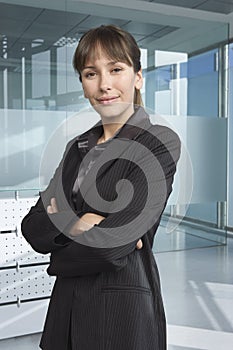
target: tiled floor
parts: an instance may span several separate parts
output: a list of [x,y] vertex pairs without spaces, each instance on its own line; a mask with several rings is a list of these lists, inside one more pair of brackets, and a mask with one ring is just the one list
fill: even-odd
[[[233,239],[228,239],[228,245],[171,252],[156,253],[156,257],[159,267],[161,276],[163,293],[168,324],[168,350],[233,350]],[[33,335],[4,340],[0,341],[0,350],[39,350],[38,346],[40,334]]]

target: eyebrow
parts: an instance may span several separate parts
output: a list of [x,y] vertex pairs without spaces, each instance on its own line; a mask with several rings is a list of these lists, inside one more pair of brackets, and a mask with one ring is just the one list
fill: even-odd
[[[107,66],[110,66],[115,64],[119,62],[120,61],[111,61],[107,63]],[[84,65],[83,70],[86,69],[93,69],[97,67],[94,66],[85,66]]]

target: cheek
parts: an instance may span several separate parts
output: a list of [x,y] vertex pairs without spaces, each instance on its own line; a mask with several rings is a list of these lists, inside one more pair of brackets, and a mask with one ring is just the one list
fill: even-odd
[[118,83],[121,85],[121,88],[126,94],[131,95],[133,92],[134,94],[135,84],[135,79],[131,77],[127,76],[129,77],[126,77]]
[[85,98],[91,98],[92,92],[92,87],[88,84],[83,84],[82,86]]
[[89,98],[89,94],[88,94],[87,90],[83,90],[84,94],[85,99],[86,98]]
[[83,88],[84,96],[86,98],[88,98],[88,95],[86,89]]

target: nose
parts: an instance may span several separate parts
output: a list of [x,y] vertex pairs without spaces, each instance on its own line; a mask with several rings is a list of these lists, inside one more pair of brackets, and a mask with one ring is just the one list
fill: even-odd
[[109,90],[111,90],[111,78],[108,73],[102,73],[100,76],[99,83],[99,87],[101,91],[101,92],[105,92]]

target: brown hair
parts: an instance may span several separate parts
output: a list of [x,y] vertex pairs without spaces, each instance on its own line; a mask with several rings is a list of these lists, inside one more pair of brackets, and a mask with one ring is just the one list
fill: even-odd
[[[123,62],[133,67],[135,74],[141,69],[140,56],[141,55],[140,50],[135,40],[131,34],[114,25],[101,25],[101,26],[90,30],[84,34],[81,38],[74,54],[73,61],[74,70],[78,72],[80,81],[81,81],[81,73],[85,65],[87,58],[93,59],[98,53],[100,47],[106,53],[108,57],[117,61]],[[143,105],[141,94],[139,90],[135,88],[134,100],[134,104],[139,105]]]

